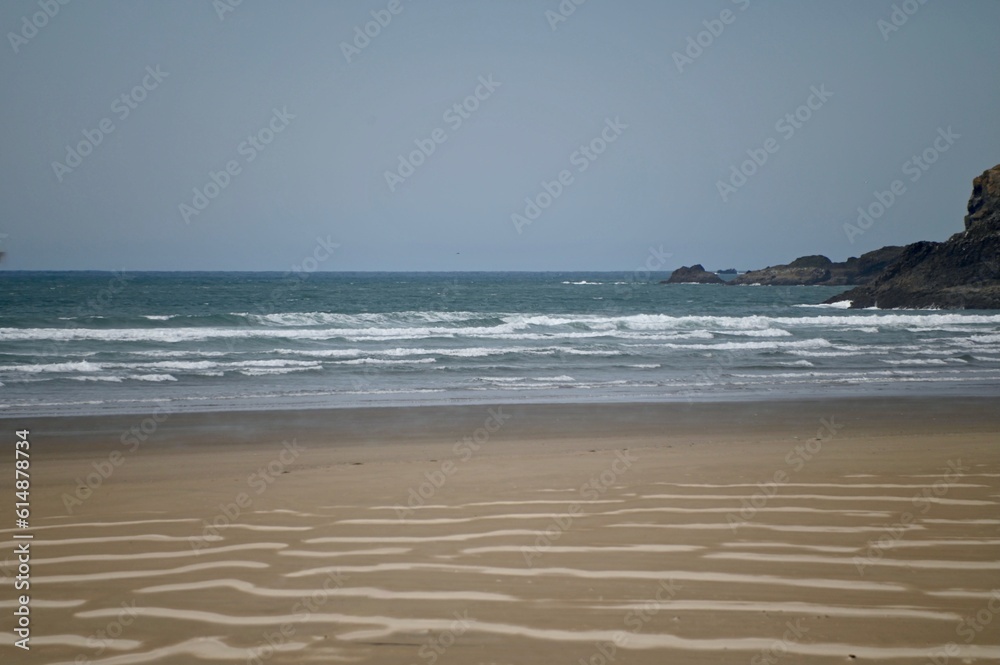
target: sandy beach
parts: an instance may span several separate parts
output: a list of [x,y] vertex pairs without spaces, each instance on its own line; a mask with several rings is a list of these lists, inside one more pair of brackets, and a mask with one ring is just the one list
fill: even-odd
[[[890,399],[682,404],[513,405],[122,416],[2,420],[6,439],[31,431],[31,529],[4,528],[6,637],[0,655],[4,663],[427,663],[484,664],[547,663],[985,663],[1000,660],[1000,413],[995,400],[971,398]],[[31,535],[30,594],[30,652],[12,646],[17,532]],[[13,444],[0,465],[6,478],[14,476]]]

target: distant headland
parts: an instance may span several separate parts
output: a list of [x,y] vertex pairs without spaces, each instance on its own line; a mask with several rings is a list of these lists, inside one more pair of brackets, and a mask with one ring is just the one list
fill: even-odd
[[[965,229],[943,242],[922,241],[905,246],[887,246],[841,262],[834,262],[822,255],[803,256],[789,263],[746,272],[726,282],[700,265],[680,267],[665,283],[701,283],[778,286],[802,285],[849,286],[855,287],[829,299],[825,303],[850,301],[852,308],[914,309],[931,308],[958,309],[1000,309],[1000,164],[975,177],[965,217]],[[730,274],[735,271],[719,271]]]

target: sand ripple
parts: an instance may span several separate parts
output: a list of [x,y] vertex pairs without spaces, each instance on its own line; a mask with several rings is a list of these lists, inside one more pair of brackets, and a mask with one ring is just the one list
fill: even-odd
[[[527,644],[525,654],[551,644],[571,662],[586,662],[599,644],[615,642],[624,662],[697,662],[746,663],[773,647],[791,622],[805,621],[813,633],[783,643],[784,663],[835,663],[870,660],[923,664],[938,656],[959,625],[1000,597],[995,588],[1000,567],[996,488],[987,481],[952,483],[941,496],[923,494],[925,511],[915,511],[912,501],[925,485],[888,475],[855,483],[833,473],[811,484],[805,475],[764,500],[749,504],[760,486],[752,483],[665,482],[660,478],[699,480],[699,475],[663,472],[640,483],[625,477],[603,488],[599,498],[530,498],[541,492],[565,492],[519,477],[509,482],[536,486],[481,497],[465,492],[453,503],[446,489],[402,519],[382,511],[397,510],[386,490],[370,506],[325,483],[302,509],[258,509],[206,536],[206,516],[75,523],[68,519],[39,527],[32,582],[39,590],[33,604],[42,624],[70,627],[34,639],[47,663],[119,665],[150,663],[259,662],[271,665],[360,661],[393,663],[428,662],[418,649],[452,630],[459,612],[469,615],[456,645],[440,663],[508,662],[500,655],[509,643]],[[989,628],[970,643],[957,643],[951,662],[1000,660],[997,632]],[[97,654],[93,636],[119,621],[124,611],[135,618]],[[649,616],[638,630],[626,630],[628,617]],[[292,627],[287,637],[267,642],[283,625]],[[665,599],[658,594],[666,581],[678,590]],[[16,603],[4,598],[0,608],[10,612]]]

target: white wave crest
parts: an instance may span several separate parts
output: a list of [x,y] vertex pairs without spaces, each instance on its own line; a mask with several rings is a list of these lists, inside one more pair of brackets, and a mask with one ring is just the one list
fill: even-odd
[[817,308],[840,309],[848,309],[851,307],[852,301],[845,300],[833,303],[803,304],[794,305],[794,307],[801,308]]

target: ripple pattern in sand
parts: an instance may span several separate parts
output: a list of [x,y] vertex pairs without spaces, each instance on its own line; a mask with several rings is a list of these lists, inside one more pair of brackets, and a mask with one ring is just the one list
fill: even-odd
[[[554,487],[538,487],[495,500],[427,503],[403,519],[386,516],[387,506],[316,505],[255,511],[245,522],[198,543],[202,520],[192,517],[92,522],[86,531],[78,523],[46,524],[36,571],[39,621],[71,627],[40,641],[51,663],[74,663],[82,656],[96,664],[236,662],[298,663],[321,662],[419,663],[419,650],[450,632],[456,647],[442,663],[485,663],[508,642],[557,645],[571,664],[590,657],[600,644],[614,643],[621,662],[746,662],[781,639],[789,624],[806,625],[807,637],[783,644],[790,663],[843,663],[847,658],[923,664],[954,638],[956,625],[997,598],[1000,542],[990,476],[979,474],[977,481],[957,484],[906,523],[896,523],[920,486],[915,475],[873,482],[871,477],[790,485],[758,508],[746,508],[755,486],[747,483],[668,483],[610,487],[599,501],[552,500]],[[976,641],[956,646],[955,662],[1000,659],[1000,638],[986,630]],[[125,616],[131,619],[120,635],[95,643],[94,637]],[[901,644],[888,637],[897,632],[921,636],[918,643]],[[290,634],[267,642],[287,626]]]

